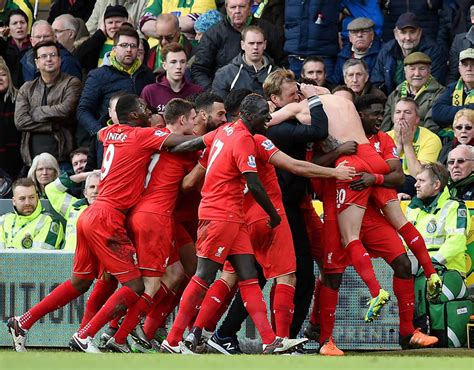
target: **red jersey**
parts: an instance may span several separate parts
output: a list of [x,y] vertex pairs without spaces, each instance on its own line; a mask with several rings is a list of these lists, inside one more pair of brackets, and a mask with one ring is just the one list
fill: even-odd
[[394,141],[386,132],[379,131],[378,133],[368,137],[371,146],[373,146],[377,153],[385,160],[389,160],[393,159],[400,160],[400,158],[397,152],[396,146]]
[[210,147],[209,156],[204,184],[202,190],[202,198],[199,210],[199,220],[216,220],[244,223],[243,204],[245,180],[242,174],[248,172],[258,172],[255,157],[255,141],[243,121],[239,120],[234,123],[226,124],[203,136],[204,143]]
[[[192,221],[198,219],[198,210],[201,199],[201,195],[199,190],[195,189],[192,189],[185,193],[179,193],[175,210],[175,221],[178,222]],[[198,157],[198,153],[196,153],[195,162],[188,165],[190,165],[187,170],[187,173],[191,172],[198,162],[198,158],[202,157],[200,152]]]
[[[254,138],[256,146],[256,160],[259,178],[269,197],[279,214],[283,214],[285,213],[282,200],[282,195],[274,166],[269,163],[271,157],[280,150],[273,144],[273,142],[262,135],[254,135]],[[267,214],[255,200],[251,194],[246,193],[244,200],[244,208],[245,220],[248,225],[259,220],[268,218]]]
[[[173,154],[165,151],[153,154],[148,170],[145,182],[145,189],[143,193],[142,198],[134,208],[134,211],[149,212],[167,216],[171,216],[174,211],[177,197],[179,192],[179,187],[183,178],[188,172],[188,168],[197,161],[198,155],[196,152]],[[161,131],[171,133],[166,127]]]
[[96,203],[106,203],[112,207],[117,209],[124,210],[131,208],[138,202],[143,192],[147,168],[152,154],[156,151],[161,149],[163,144],[170,133],[160,129],[145,127],[135,127],[116,124],[99,130],[98,136],[104,147],[104,156],[101,171],[101,178],[99,186],[99,192]]

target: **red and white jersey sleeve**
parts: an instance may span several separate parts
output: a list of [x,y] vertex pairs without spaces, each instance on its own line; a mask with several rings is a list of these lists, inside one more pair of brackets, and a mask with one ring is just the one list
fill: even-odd
[[378,154],[386,161],[391,159],[400,160],[399,154],[398,154],[394,140],[385,132],[380,131],[376,134],[369,138],[369,141]]

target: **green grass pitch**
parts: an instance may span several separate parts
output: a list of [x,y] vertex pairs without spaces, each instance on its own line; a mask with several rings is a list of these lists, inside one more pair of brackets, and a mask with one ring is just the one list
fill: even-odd
[[361,353],[347,353],[345,357],[331,358],[317,355],[291,356],[264,356],[260,355],[234,356],[213,355],[181,356],[161,354],[134,355],[122,354],[105,354],[97,355],[47,350],[31,350],[27,353],[15,353],[4,350],[0,350],[0,369],[5,370],[65,370],[69,369],[86,370],[98,369],[103,370],[158,370],[162,369],[173,370],[189,369],[194,370],[204,369],[209,370],[296,370],[303,369],[314,370],[318,369],[331,370],[368,370],[372,369],[381,370],[433,370],[437,369],[450,370],[474,370],[474,350],[434,350],[400,351]]

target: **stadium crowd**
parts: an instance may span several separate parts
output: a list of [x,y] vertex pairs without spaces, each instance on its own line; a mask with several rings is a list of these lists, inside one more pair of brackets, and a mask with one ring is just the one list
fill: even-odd
[[[108,323],[100,342],[110,352],[142,352],[197,353],[207,345],[224,354],[242,354],[236,335],[248,314],[261,334],[263,353],[274,354],[300,351],[308,339],[318,341],[321,355],[343,356],[332,338],[339,290],[345,268],[351,264],[371,293],[365,322],[375,321],[391,296],[378,282],[370,258],[382,257],[393,270],[393,290],[398,306],[402,349],[439,345],[441,340],[426,328],[415,328],[415,291],[411,257],[418,262],[429,302],[440,302],[443,270],[456,270],[463,279],[468,272],[464,256],[471,219],[464,201],[474,200],[474,5],[468,0],[377,1],[373,0],[304,1],[288,0],[203,0],[187,2],[167,0],[54,0],[47,20],[35,19],[29,0],[0,0],[0,198],[11,199],[15,210],[0,217],[0,248],[75,250],[73,276],[34,307],[7,322],[16,351],[25,351],[27,331],[43,316],[85,293],[96,279],[81,325],[69,343],[72,350],[100,352],[92,338]],[[269,323],[261,290],[267,280],[272,280]],[[178,312],[169,332],[162,335],[166,320],[179,303]],[[325,212],[320,219],[312,205],[313,198],[323,202]],[[40,200],[48,199],[57,216],[45,211]],[[410,201],[405,217],[400,200]],[[314,262],[319,266],[320,276],[314,277]],[[309,314],[309,326],[301,329]]]

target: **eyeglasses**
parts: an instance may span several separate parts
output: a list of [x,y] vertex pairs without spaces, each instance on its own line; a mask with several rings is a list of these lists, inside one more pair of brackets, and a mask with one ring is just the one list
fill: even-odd
[[168,42],[172,42],[176,34],[175,32],[174,34],[170,35],[166,35],[162,36],[162,35],[155,37],[160,41],[166,40]]
[[54,52],[50,53],[47,53],[38,55],[37,58],[38,59],[45,60],[49,58],[50,56],[50,58],[54,58],[58,57],[58,53]]
[[124,49],[130,48],[131,49],[137,49],[138,47],[138,45],[134,43],[121,43],[116,46],[118,46]]
[[472,159],[459,158],[457,159],[451,159],[447,161],[447,164],[450,166],[455,165],[453,164],[457,163],[461,165],[468,161],[472,161]]
[[464,125],[465,126],[461,125],[458,125],[454,127],[455,129],[460,131],[461,130],[464,128],[466,131],[470,131],[472,128],[472,126]]

